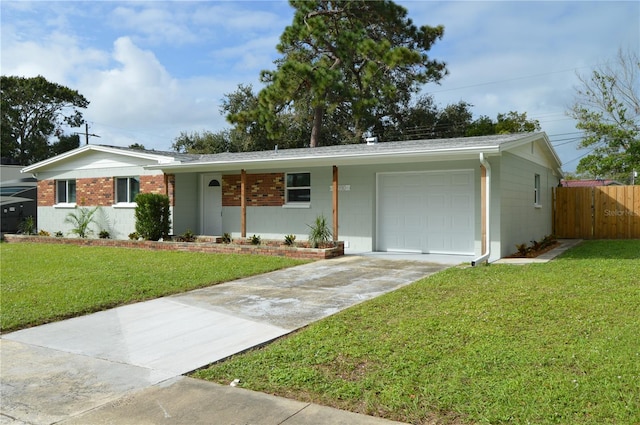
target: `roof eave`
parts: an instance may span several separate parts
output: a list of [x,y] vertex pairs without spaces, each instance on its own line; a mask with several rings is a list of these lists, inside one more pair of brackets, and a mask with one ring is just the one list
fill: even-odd
[[176,162],[147,166],[146,169],[176,172],[192,172],[205,171],[214,169],[218,171],[227,171],[243,169],[263,169],[289,167],[294,166],[361,165],[393,162],[397,163],[414,162],[418,157],[422,160],[431,161],[454,159],[473,159],[481,152],[490,155],[496,155],[500,153],[499,146],[491,146],[464,148],[452,148],[439,150],[421,151],[383,152],[355,154],[331,155],[325,155],[321,156],[313,155],[295,157],[269,158],[250,160],[216,161],[202,162]]

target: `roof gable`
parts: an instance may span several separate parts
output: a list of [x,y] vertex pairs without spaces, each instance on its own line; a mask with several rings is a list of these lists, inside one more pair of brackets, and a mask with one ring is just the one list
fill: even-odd
[[88,167],[90,163],[92,167],[98,166],[102,168],[111,168],[118,167],[122,165],[140,165],[144,166],[161,164],[175,161],[179,154],[171,155],[165,152],[145,151],[133,149],[99,145],[85,145],[83,146],[39,162],[26,167],[21,170],[24,173],[34,173],[54,170],[75,168],[80,169]]

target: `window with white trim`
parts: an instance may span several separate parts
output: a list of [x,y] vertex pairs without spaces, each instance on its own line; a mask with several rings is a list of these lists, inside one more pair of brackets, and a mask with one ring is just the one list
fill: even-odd
[[69,204],[76,203],[76,179],[69,179],[67,180],[56,180],[56,202],[59,204]]
[[135,202],[135,198],[139,192],[140,186],[139,177],[122,177],[120,178],[116,178],[116,194],[115,199],[116,203],[131,203]]
[[294,203],[301,204],[310,202],[311,189],[310,182],[310,172],[300,172],[298,173],[286,173],[285,198],[285,203],[291,204]]
[[534,206],[539,206],[541,205],[540,200],[540,176],[539,174],[535,174],[534,179]]

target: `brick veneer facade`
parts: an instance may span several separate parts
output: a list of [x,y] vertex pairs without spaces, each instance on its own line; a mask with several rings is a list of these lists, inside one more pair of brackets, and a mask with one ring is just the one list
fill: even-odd
[[[280,206],[284,205],[285,199],[285,188],[284,173],[267,173],[263,174],[246,174],[246,202],[247,206]],[[222,175],[222,206],[241,206],[241,175]]]
[[114,180],[110,177],[100,177],[94,178],[76,179],[76,201],[78,205],[95,206],[111,206],[114,202]]
[[[115,179],[111,177],[99,177],[95,178],[84,178],[76,179],[76,201],[78,205],[95,206],[111,206],[115,201]],[[175,206],[175,175],[153,175],[149,176],[140,176],[140,193],[151,193],[164,194],[169,195],[170,205]],[[51,206],[56,205],[55,180],[44,180],[38,182],[37,190],[38,206]]]
[[37,182],[37,206],[51,206],[56,203],[55,192],[55,180],[43,180]]

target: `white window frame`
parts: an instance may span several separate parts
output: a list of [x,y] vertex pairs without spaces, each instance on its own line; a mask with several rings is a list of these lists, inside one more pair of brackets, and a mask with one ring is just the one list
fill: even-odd
[[[282,207],[289,208],[307,208],[310,206],[311,198],[311,173],[306,171],[301,171],[299,172],[293,172],[285,173],[285,203]],[[289,186],[289,175],[300,175],[302,174],[307,174],[309,179],[309,186]],[[305,201],[289,200],[289,190],[309,190],[309,200]]]
[[[116,177],[114,184],[114,198],[115,202],[114,206],[122,206],[126,207],[131,206],[135,206],[135,196],[140,193],[140,178],[137,176],[129,176],[125,177]],[[119,198],[118,194],[119,194],[118,186],[120,180],[126,180],[127,191],[126,195],[126,199],[123,200]],[[137,192],[132,197],[131,184],[131,180],[137,180],[138,184],[138,188]]]
[[[55,181],[55,185],[56,207],[76,207],[77,197],[77,184],[76,179],[61,179]],[[59,189],[59,185],[64,182],[65,187],[64,194],[65,199],[61,199],[61,194]],[[73,200],[70,200],[70,196],[69,196],[72,191],[69,189],[73,186]],[[73,181],[72,185],[68,184]]]
[[540,182],[540,175],[538,174],[534,174],[534,207],[539,208],[541,207],[541,194],[540,187],[541,189]]

